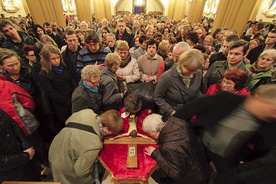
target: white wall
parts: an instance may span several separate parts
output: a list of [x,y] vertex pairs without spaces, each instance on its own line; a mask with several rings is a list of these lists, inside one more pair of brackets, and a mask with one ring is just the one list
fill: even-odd
[[161,7],[157,4],[155,0],[147,0],[146,9],[146,13],[148,13],[152,11],[155,11],[162,12],[162,7]]
[[[148,13],[150,11],[162,11],[159,7],[159,5],[154,1],[156,0],[147,0],[147,6],[146,13]],[[123,11],[124,8],[124,11],[130,11],[132,14],[133,10],[133,0],[125,0],[121,5],[119,11]],[[168,14],[168,10],[169,0],[160,0],[164,7],[164,11],[163,12],[165,16]],[[115,6],[118,1],[119,0],[110,0],[111,8],[111,14],[114,15],[116,14],[115,10]],[[123,9],[121,8],[124,7]],[[94,0],[90,0],[92,1]]]
[[264,23],[265,22],[270,22],[275,19],[276,19],[276,17],[274,18],[270,18],[266,17],[263,13],[264,12],[267,7],[268,9],[269,3],[272,1],[270,0],[263,0],[263,1],[258,12],[256,16],[256,20],[259,21],[257,20],[262,19]]
[[119,0],[115,1],[117,0],[110,0],[111,10],[111,15],[115,15],[116,14],[115,10],[115,6],[118,1]]
[[161,0],[162,3],[164,7],[163,14],[165,16],[169,15],[168,14],[168,12],[169,0]]
[[94,5],[94,0],[90,0],[90,2],[91,14],[94,15],[95,14]]
[[133,1],[131,0],[124,0],[120,5],[117,10],[118,11],[129,11],[131,14],[133,11]]

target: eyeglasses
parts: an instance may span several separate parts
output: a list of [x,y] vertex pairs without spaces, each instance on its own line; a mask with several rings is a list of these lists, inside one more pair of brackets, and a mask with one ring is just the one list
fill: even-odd
[[95,85],[100,83],[100,80],[92,82],[91,80],[87,80],[93,85]]
[[235,86],[235,83],[233,81],[229,81],[228,79],[225,80],[224,78],[221,83],[222,84],[224,84],[228,87]]

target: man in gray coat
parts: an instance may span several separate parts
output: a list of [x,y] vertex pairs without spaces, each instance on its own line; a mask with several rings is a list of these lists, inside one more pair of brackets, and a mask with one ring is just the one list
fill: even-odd
[[207,89],[210,85],[220,83],[222,79],[224,72],[232,68],[235,68],[240,69],[246,72],[248,76],[247,84],[251,82],[252,77],[252,73],[246,67],[244,63],[243,62],[244,56],[246,53],[249,47],[247,43],[243,41],[236,41],[230,45],[229,51],[227,56],[227,60],[221,61],[216,61],[208,70],[204,76],[203,80],[205,89]]

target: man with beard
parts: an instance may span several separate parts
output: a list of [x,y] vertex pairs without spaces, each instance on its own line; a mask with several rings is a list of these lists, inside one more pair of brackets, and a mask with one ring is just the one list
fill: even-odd
[[43,25],[44,30],[47,35],[48,35],[55,41],[59,48],[61,48],[63,46],[62,41],[59,35],[55,32],[53,32],[51,24],[49,22],[45,22]]

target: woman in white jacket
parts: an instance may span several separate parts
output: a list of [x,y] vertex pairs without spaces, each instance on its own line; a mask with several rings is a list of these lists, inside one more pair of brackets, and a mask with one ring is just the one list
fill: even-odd
[[118,40],[117,43],[116,51],[119,55],[121,58],[122,62],[119,68],[116,73],[117,75],[117,79],[118,79],[121,92],[125,91],[127,90],[127,86],[129,83],[133,83],[137,81],[139,81],[140,77],[139,69],[137,64],[136,59],[133,58],[129,52],[129,47],[127,42],[123,40]]

